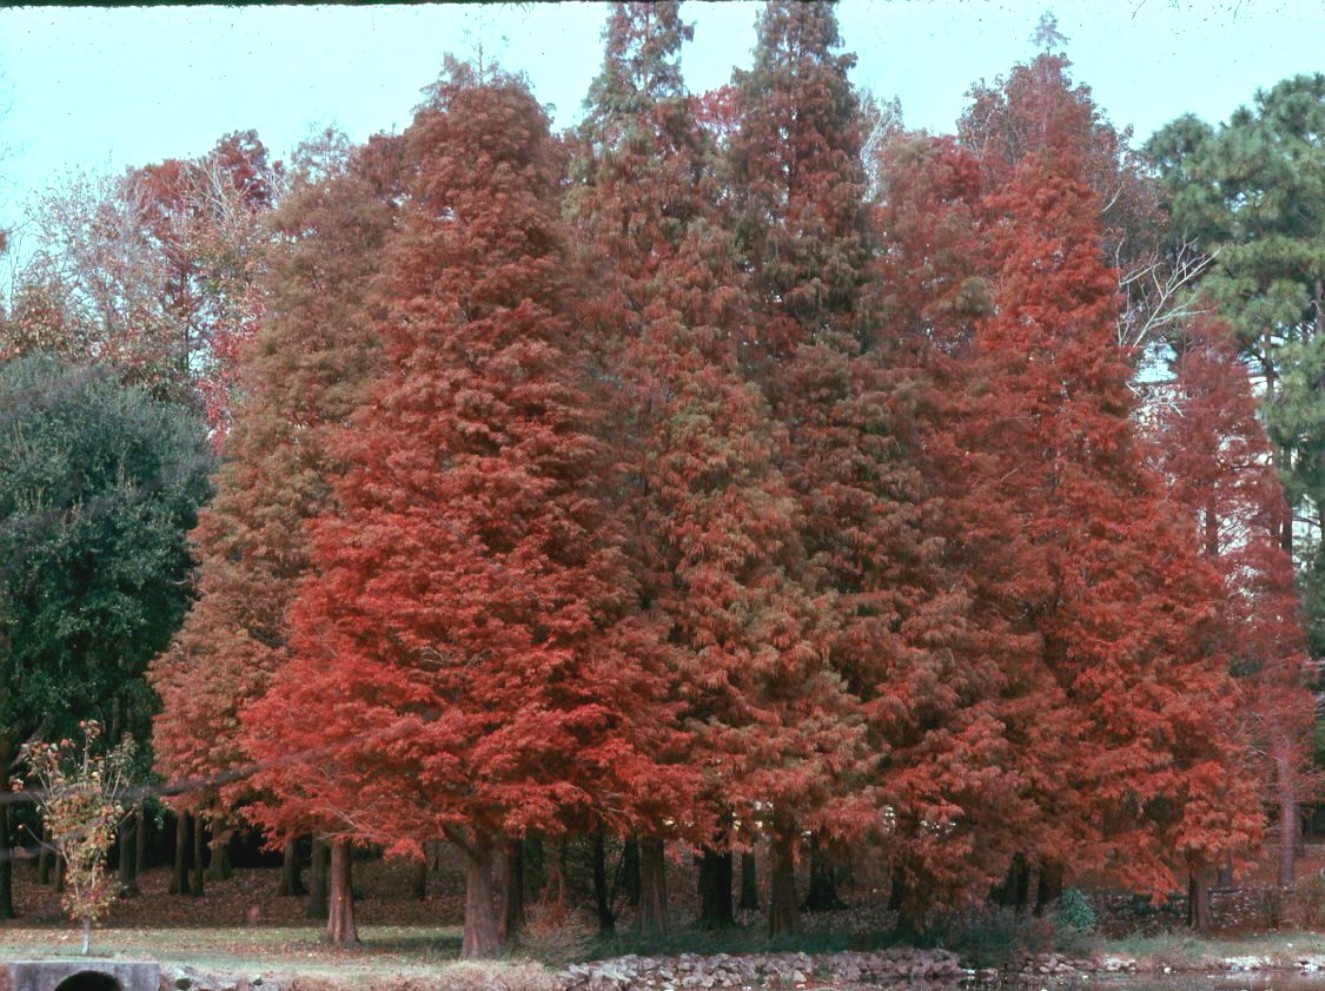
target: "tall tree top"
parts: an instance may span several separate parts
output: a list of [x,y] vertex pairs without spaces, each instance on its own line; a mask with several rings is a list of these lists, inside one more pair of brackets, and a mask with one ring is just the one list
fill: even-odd
[[661,2],[631,2],[614,4],[603,32],[605,51],[603,67],[591,85],[585,104],[588,124],[601,129],[607,118],[638,114],[663,101],[684,100],[685,91],[680,64],[680,46],[693,38],[693,26],[682,21],[677,0]]
[[759,18],[753,69],[736,72],[734,97],[737,125],[728,145],[730,179],[737,210],[736,234],[756,276],[757,292],[780,313],[766,334],[774,348],[814,339],[825,327],[853,310],[868,252],[867,184],[861,159],[863,122],[857,97],[847,77],[855,56],[836,52],[841,43],[833,6],[824,2],[798,3],[777,0],[768,4]]
[[[647,276],[676,246],[688,222],[712,195],[704,179],[702,135],[696,127],[681,77],[679,51],[693,30],[679,19],[678,3],[616,3],[604,28],[605,50],[603,68],[592,84],[585,104],[587,115],[579,131],[572,167],[573,184],[567,211],[591,237],[599,264],[608,270],[594,276],[601,283]],[[622,300],[609,290],[601,294],[615,313],[630,309],[638,294],[627,289]]]
[[854,54],[831,55],[833,50],[841,47],[842,43],[835,14],[829,2],[798,2],[794,0],[771,0],[765,7],[757,22],[757,43],[752,75],[771,74],[810,68],[818,63],[826,63],[838,70],[843,77],[857,63]]

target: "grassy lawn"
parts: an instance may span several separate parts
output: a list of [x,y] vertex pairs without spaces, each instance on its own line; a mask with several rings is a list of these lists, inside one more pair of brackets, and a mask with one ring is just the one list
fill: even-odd
[[[251,977],[259,974],[274,977],[335,977],[338,982],[366,983],[389,974],[426,977],[454,964],[461,937],[459,928],[411,926],[360,926],[361,947],[339,951],[324,944],[320,925],[282,927],[222,927],[154,928],[106,927],[94,931],[93,952],[97,956],[142,957],[158,960],[165,967],[187,964],[204,971],[216,971]],[[75,927],[25,926],[19,921],[0,926],[0,958],[67,956],[78,953],[79,935]]]

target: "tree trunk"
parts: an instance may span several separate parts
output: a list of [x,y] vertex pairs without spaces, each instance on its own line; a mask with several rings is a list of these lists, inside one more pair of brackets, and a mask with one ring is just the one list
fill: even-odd
[[838,895],[836,874],[827,854],[827,842],[815,833],[811,838],[809,853],[809,890],[803,905],[804,910],[811,912],[840,910],[847,907]]
[[86,956],[90,955],[92,931],[92,920],[91,916],[84,916],[81,921],[82,923],[82,934],[81,955]]
[[135,869],[136,873],[144,871],[150,866],[147,859],[147,848],[148,820],[143,816],[141,808],[135,813],[134,849]]
[[176,832],[172,878],[169,890],[169,894],[187,895],[189,891],[189,855],[190,817],[188,812],[176,812]]
[[640,852],[638,838],[632,835],[624,840],[622,869],[623,873],[622,883],[627,903],[633,908],[637,908],[639,904],[641,887],[640,874]]
[[992,894],[992,901],[1001,906],[1011,908],[1018,914],[1024,913],[1029,906],[1031,871],[1023,854],[1016,854],[1010,862],[1004,880]]
[[284,897],[292,897],[307,894],[307,890],[301,876],[301,862],[298,839],[291,839],[286,841],[283,847],[282,870],[277,895]]
[[734,875],[734,856],[730,850],[717,850],[705,848],[702,853],[701,867],[699,875],[700,898],[701,902],[699,927],[710,930],[717,930],[734,927],[735,923],[732,895],[732,886]]
[[230,840],[234,832],[232,828],[215,830],[210,844],[211,860],[206,876],[213,881],[221,881],[231,879],[233,872],[230,855]]
[[637,918],[637,925],[642,934],[664,934],[670,931],[665,864],[665,842],[661,838],[644,837],[639,840],[640,858],[640,894]]
[[908,887],[906,875],[899,867],[894,866],[891,873],[887,907],[889,911],[901,912],[907,901]]
[[353,908],[351,843],[348,839],[338,838],[327,844],[330,848],[330,863],[326,871],[326,886],[328,890],[328,910],[326,936],[327,942],[334,946],[347,946],[359,943]]
[[427,886],[429,867],[427,857],[422,857],[411,863],[411,869],[409,881],[410,898],[415,901],[427,901]]
[[526,923],[525,898],[524,841],[519,839],[507,840],[505,848],[502,921],[500,935],[502,946],[508,949],[518,947]]
[[1192,867],[1189,874],[1188,926],[1199,932],[1207,932],[1212,927],[1212,917],[1209,880],[1209,869],[1205,867]]
[[1224,861],[1219,870],[1215,883],[1217,888],[1228,889],[1235,887],[1236,882],[1234,864],[1231,856]]
[[799,908],[795,887],[796,833],[792,827],[785,825],[774,829],[770,847],[771,861],[769,924],[769,935],[774,937],[797,932],[799,927]]
[[607,868],[607,847],[605,834],[600,830],[594,835],[592,851],[592,873],[596,912],[600,934],[611,934],[615,929],[615,916],[612,910]]
[[536,900],[542,896],[547,883],[545,860],[545,846],[542,835],[532,832],[523,842],[522,866],[525,879],[525,894],[527,899]]
[[759,907],[757,864],[755,854],[752,849],[741,854],[741,890],[739,908],[743,911],[758,911]]
[[192,858],[189,893],[195,897],[203,897],[205,893],[204,879],[205,875],[204,865],[206,846],[206,831],[204,827],[204,821],[201,816],[194,814],[192,818]]
[[8,748],[0,749],[0,811],[0,919],[14,919],[16,914],[13,902],[13,847],[11,835],[11,806],[8,801],[3,801],[9,791],[8,774],[9,765]]
[[328,881],[328,844],[320,838],[316,838],[313,843],[311,857],[309,898],[305,913],[308,918],[323,919],[327,918],[329,910]]
[[1064,868],[1062,864],[1055,862],[1050,862],[1041,866],[1034,913],[1037,917],[1041,916],[1061,899],[1063,888]]
[[137,836],[140,826],[141,811],[135,810],[124,819],[119,828],[119,862],[117,871],[118,897],[127,899],[137,897],[141,894],[137,881]]
[[461,952],[461,959],[481,959],[493,957],[500,948],[499,926],[493,902],[492,853],[491,848],[473,841],[461,848],[465,869],[466,884],[463,938]]
[[45,841],[43,837],[38,860],[38,884],[47,885],[51,883],[53,866],[55,861],[54,853],[52,849]]
[[1274,755],[1276,788],[1279,821],[1278,826],[1279,846],[1278,869],[1278,884],[1282,887],[1290,887],[1295,880],[1296,845],[1298,841],[1299,817],[1295,771],[1290,754],[1281,743],[1275,749],[1279,751]]

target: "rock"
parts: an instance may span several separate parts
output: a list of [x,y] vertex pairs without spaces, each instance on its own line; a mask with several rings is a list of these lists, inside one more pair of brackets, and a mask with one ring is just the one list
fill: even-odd
[[1134,958],[1122,955],[1112,954],[1107,954],[1099,958],[1097,970],[1109,973],[1134,972],[1138,966]]
[[1264,968],[1266,964],[1265,959],[1257,956],[1239,956],[1225,958],[1222,962],[1224,969],[1234,972],[1251,972],[1258,971]]

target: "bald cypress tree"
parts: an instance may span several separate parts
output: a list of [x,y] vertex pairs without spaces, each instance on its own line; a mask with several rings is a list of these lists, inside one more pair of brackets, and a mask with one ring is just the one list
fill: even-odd
[[[710,768],[690,815],[710,866],[729,856],[738,822],[748,830],[772,802],[780,841],[778,926],[797,908],[787,880],[795,855],[787,840],[803,824],[846,818],[833,762],[855,767],[865,754],[857,706],[822,656],[833,615],[800,578],[805,572],[800,507],[778,463],[783,435],[759,386],[744,380],[740,359],[757,337],[732,235],[724,228],[714,150],[682,91],[675,60],[683,34],[672,5],[618,5],[609,21],[605,68],[591,93],[575,206],[590,259],[610,259],[612,271],[599,280],[622,304],[602,307],[599,322],[612,379],[622,382],[626,427],[618,437],[629,463],[640,466],[624,512],[634,521],[633,552],[645,596],[669,627],[674,683],[684,701],[693,764]],[[732,922],[730,874],[708,871],[702,922],[716,926]],[[642,919],[651,922],[648,897],[642,900]]]
[[464,956],[488,956],[497,949],[498,929],[492,901],[492,854],[506,840],[595,820],[621,830],[684,792],[683,771],[667,763],[674,730],[661,673],[651,663],[616,523],[602,494],[612,464],[596,434],[597,400],[575,335],[558,199],[560,160],[543,110],[517,79],[451,61],[405,136],[409,195],[374,289],[386,365],[332,448],[349,469],[333,483],[337,509],[311,524],[313,575],[302,584],[291,612],[294,656],[249,715],[255,747],[268,756],[322,752],[268,774],[273,819],[308,806],[353,824],[351,839],[413,850],[421,838],[447,838],[461,851],[466,873]]
[[[168,778],[198,781],[198,787],[180,797],[180,808],[224,816],[251,790],[246,780],[211,784],[253,759],[238,729],[241,709],[266,691],[273,675],[289,658],[288,608],[299,582],[311,569],[305,523],[330,504],[332,478],[341,468],[326,446],[326,434],[352,410],[378,353],[373,335],[365,333],[360,310],[385,237],[392,225],[399,166],[397,140],[374,138],[343,167],[293,192],[272,219],[280,238],[268,257],[267,319],[239,366],[244,400],[236,409],[212,503],[203,511],[192,537],[199,566],[199,599],[167,651],[154,660],[150,678],[163,703],[153,729],[158,770]],[[308,820],[299,830],[320,828]]]
[[[742,256],[758,334],[742,353],[746,374],[769,398],[774,417],[787,430],[782,462],[798,505],[805,564],[796,575],[823,612],[824,660],[843,682],[861,715],[870,715],[880,753],[888,746],[879,718],[897,696],[895,658],[941,648],[943,617],[923,606],[939,586],[934,557],[923,550],[931,508],[914,456],[915,435],[909,383],[896,360],[896,342],[876,320],[872,293],[865,292],[873,237],[861,151],[864,137],[861,105],[846,75],[855,58],[843,53],[831,4],[772,2],[759,17],[753,68],[735,75],[733,97],[735,125],[727,144],[727,171],[738,250]],[[885,776],[865,760],[842,763],[829,789],[871,805],[870,787]],[[869,827],[868,818],[838,820],[840,835],[850,836]],[[774,905],[795,903],[795,895],[774,890]],[[774,926],[795,926],[790,913]]]

